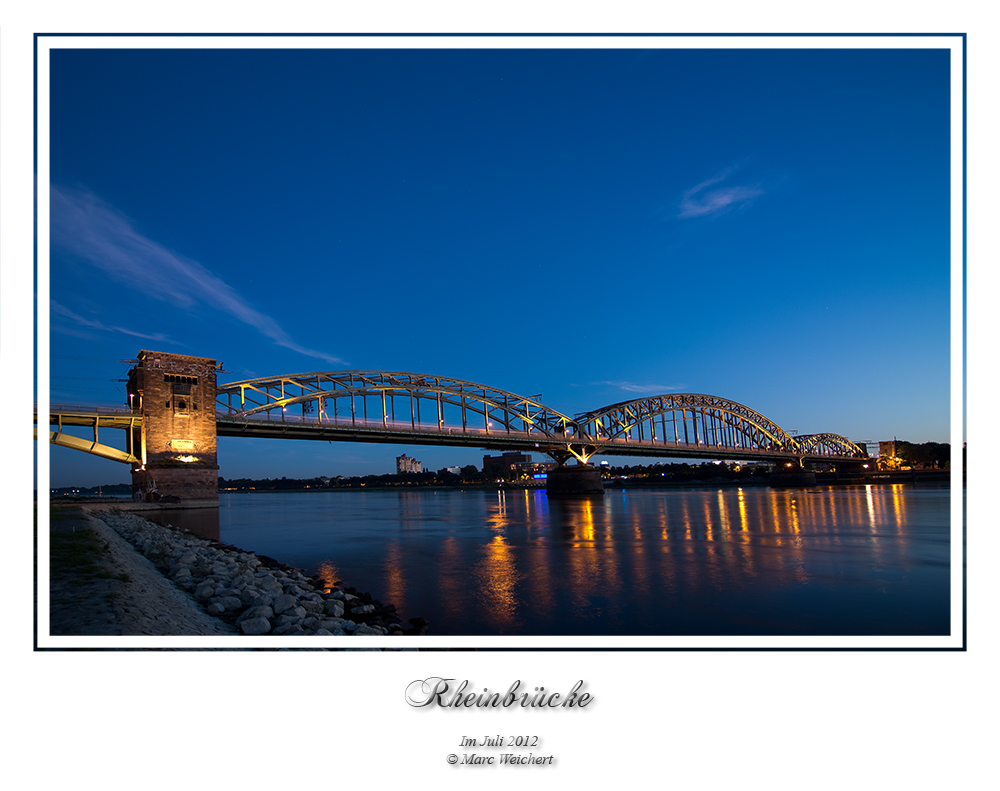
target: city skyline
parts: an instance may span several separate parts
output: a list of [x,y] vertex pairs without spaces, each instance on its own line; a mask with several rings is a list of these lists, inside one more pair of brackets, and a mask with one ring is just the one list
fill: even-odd
[[[644,395],[693,391],[734,399],[797,433],[835,432],[856,440],[950,441],[949,54],[944,50],[78,50],[51,53],[51,403],[124,404],[125,363],[141,348],[219,358],[226,372],[219,381],[332,369],[402,370],[458,377],[529,395],[568,414]],[[387,473],[401,452],[419,457],[428,470],[477,462],[484,453],[472,450],[221,438],[219,472],[225,478]],[[51,486],[128,481],[128,467],[51,447]]]

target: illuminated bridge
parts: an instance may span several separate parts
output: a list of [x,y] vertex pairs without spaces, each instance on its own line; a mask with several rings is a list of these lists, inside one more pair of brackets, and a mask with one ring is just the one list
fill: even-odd
[[[433,375],[390,371],[325,371],[250,379],[226,384],[217,383],[218,364],[209,358],[141,351],[128,380],[128,408],[50,407],[50,442],[132,465],[136,492],[178,492],[191,499],[217,499],[217,436],[449,446],[545,453],[560,464],[548,477],[551,492],[557,477],[565,481],[595,472],[588,462],[595,454],[770,461],[799,471],[810,462],[827,462],[857,468],[868,458],[865,450],[844,437],[833,433],[794,436],[755,410],[722,397],[698,394],[665,394],[622,402],[570,416],[542,403],[539,399],[464,380]],[[126,429],[126,451],[99,442],[100,429]],[[92,427],[93,442],[64,432],[66,426]],[[600,488],[591,475],[587,486]]]
[[219,386],[216,404],[217,435],[456,446],[544,452],[561,463],[573,457],[585,464],[595,454],[698,458],[815,461],[854,461],[868,457],[865,451],[849,440],[836,434],[793,436],[772,421],[748,407],[720,397],[696,394],[668,394],[636,399],[569,416],[528,397],[465,380],[421,374],[384,371],[330,371],[246,380]]

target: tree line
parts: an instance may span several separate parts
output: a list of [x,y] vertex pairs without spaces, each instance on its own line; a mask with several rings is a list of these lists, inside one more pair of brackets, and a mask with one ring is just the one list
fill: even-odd
[[278,478],[253,479],[249,478],[228,479],[219,476],[219,491],[327,489],[355,488],[377,486],[418,486],[474,484],[497,480],[495,476],[488,477],[472,464],[461,468],[459,474],[443,469],[436,472],[373,474],[361,476],[324,476],[302,479],[282,477]]
[[905,464],[915,468],[946,469],[950,463],[950,444],[946,443],[927,442],[918,444],[895,440],[896,457]]

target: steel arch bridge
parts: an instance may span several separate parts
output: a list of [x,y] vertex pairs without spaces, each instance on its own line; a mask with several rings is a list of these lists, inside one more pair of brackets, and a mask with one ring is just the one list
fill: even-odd
[[783,461],[859,461],[868,458],[866,451],[841,435],[826,433],[795,437],[762,414],[731,400],[703,394],[665,394],[621,402],[571,417],[541,403],[536,396],[526,396],[474,382],[436,375],[388,371],[323,371],[244,380],[217,386],[216,415],[218,436],[248,436],[476,447],[490,449],[541,451],[562,463],[573,457],[584,463],[596,454]]

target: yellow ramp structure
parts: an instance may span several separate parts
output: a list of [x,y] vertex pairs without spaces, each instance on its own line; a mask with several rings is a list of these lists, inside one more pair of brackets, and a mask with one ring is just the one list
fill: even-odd
[[[141,424],[141,417],[129,411],[114,409],[53,407],[50,412],[49,423],[57,426],[58,430],[49,432],[50,443],[78,450],[110,460],[132,465],[141,465],[141,460],[129,451],[124,451],[98,442],[98,427],[126,429],[126,439],[130,451],[132,442],[132,429]],[[61,430],[64,425],[83,426],[93,427],[95,439],[89,440],[65,433]],[[35,410],[35,439],[38,439],[38,414]]]

